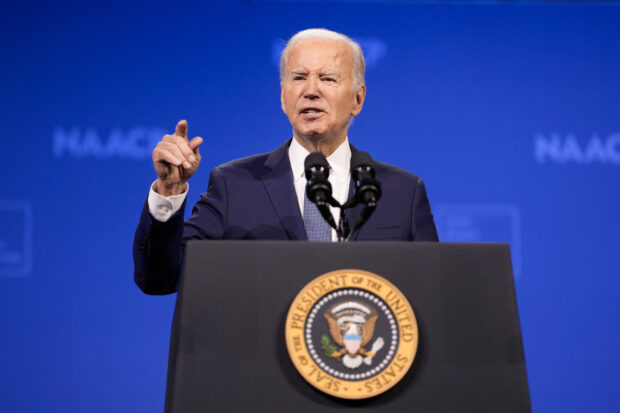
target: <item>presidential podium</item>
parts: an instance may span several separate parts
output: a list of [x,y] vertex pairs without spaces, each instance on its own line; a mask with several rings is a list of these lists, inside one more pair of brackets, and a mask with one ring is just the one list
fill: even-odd
[[[188,243],[183,275],[179,290],[172,329],[165,407],[165,412],[354,412],[530,412],[530,402],[509,250],[507,244],[472,244],[384,242],[326,243],[263,241],[198,241]],[[416,357],[409,371],[395,386],[378,396],[360,400],[347,400],[327,395],[308,384],[295,368],[288,353],[284,335],[286,317],[293,300],[303,287],[318,276],[340,269],[359,269],[380,275],[396,286],[408,298],[417,319],[419,338]]]

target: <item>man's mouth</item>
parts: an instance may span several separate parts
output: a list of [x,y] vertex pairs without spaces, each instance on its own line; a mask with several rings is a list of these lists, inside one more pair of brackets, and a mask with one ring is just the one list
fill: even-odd
[[300,111],[301,114],[316,114],[324,112],[320,109],[316,108],[306,108]]

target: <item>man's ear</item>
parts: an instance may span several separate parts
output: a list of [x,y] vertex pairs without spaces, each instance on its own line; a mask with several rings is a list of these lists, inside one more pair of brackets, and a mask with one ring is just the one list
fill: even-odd
[[366,89],[365,85],[361,85],[356,92],[354,96],[355,101],[354,104],[351,114],[353,115],[351,116],[356,116],[361,112],[365,98],[366,93]]
[[281,87],[281,107],[284,113],[286,114],[285,104],[285,100],[284,93],[282,86]]

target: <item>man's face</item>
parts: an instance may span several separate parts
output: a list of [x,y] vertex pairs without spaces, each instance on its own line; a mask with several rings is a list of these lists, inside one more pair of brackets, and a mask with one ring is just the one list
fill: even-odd
[[281,102],[283,110],[293,127],[294,135],[299,138],[316,142],[321,140],[339,143],[346,135],[350,116],[356,116],[361,111],[365,95],[365,86],[354,90],[353,65],[353,52],[346,43],[334,40],[310,39],[300,41],[290,51],[282,85]]

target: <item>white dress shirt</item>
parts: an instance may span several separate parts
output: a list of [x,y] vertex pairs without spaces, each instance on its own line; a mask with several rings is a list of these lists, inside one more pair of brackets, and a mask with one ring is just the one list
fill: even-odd
[[[341,204],[347,201],[348,196],[350,177],[350,166],[351,152],[347,137],[345,140],[327,159],[330,166],[329,181],[332,186],[333,197]],[[151,186],[148,198],[148,206],[150,214],[158,221],[165,222],[180,209],[187,196],[189,184],[183,194],[165,197],[154,191],[154,182]],[[307,181],[305,177],[304,162],[309,152],[298,143],[296,139],[292,139],[288,152],[292,170],[296,195],[302,216],[304,212],[304,194]],[[338,208],[329,207],[337,224],[340,217]],[[336,231],[332,229],[332,240],[337,241]]]

